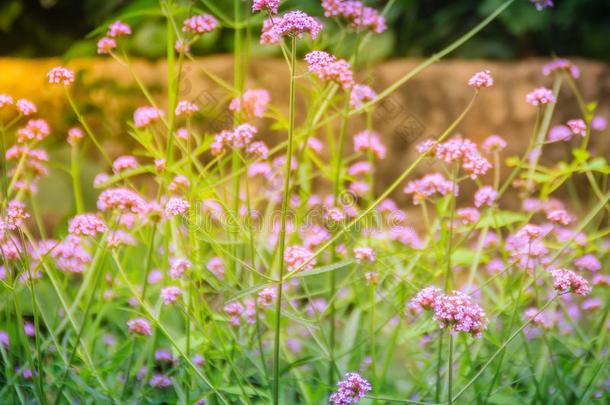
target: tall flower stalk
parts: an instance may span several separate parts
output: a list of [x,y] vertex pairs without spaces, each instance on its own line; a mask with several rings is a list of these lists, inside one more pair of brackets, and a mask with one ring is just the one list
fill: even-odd
[[278,240],[279,245],[278,254],[278,276],[276,285],[277,291],[274,324],[273,375],[273,404],[279,404],[280,392],[280,356],[281,334],[282,291],[284,282],[285,264],[284,255],[286,243],[286,225],[291,186],[291,172],[293,153],[295,125],[296,105],[295,101],[296,87],[296,39],[293,35],[290,39],[290,56],[289,71],[290,75],[289,102],[288,143],[287,148],[282,199],[280,230]]

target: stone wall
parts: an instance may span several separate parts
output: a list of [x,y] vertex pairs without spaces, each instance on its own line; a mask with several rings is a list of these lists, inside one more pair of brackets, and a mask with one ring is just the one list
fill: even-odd
[[[374,129],[380,133],[388,147],[388,156],[379,166],[378,187],[382,188],[390,183],[400,171],[411,162],[415,154],[412,145],[426,138],[438,136],[463,110],[474,93],[465,83],[473,72],[483,69],[490,69],[497,82],[492,89],[482,91],[474,107],[457,131],[477,141],[495,132],[510,141],[506,156],[525,150],[535,118],[536,109],[524,102],[525,94],[535,87],[542,85],[551,86],[551,79],[541,75],[541,66],[549,60],[531,59],[517,62],[507,62],[450,60],[434,64],[417,75],[382,103],[374,114]],[[131,118],[134,108],[146,102],[126,67],[110,59],[72,60],[69,66],[79,71],[78,84],[72,88],[76,96],[112,157],[129,149],[125,121]],[[65,130],[75,119],[68,110],[62,88],[45,84],[45,73],[61,61],[50,59],[24,60],[0,59],[0,92],[31,99],[39,105],[42,116],[51,122],[59,143],[63,141]],[[206,112],[208,118],[200,124],[214,133],[230,125],[230,117],[225,113],[229,94],[210,79],[209,73],[231,83],[233,67],[231,56],[215,56],[186,63],[179,97],[198,102]],[[578,83],[587,100],[599,102],[598,114],[610,118],[610,65],[588,60],[575,60],[583,73]],[[264,87],[270,90],[274,102],[285,112],[287,101],[287,69],[283,60],[258,60],[249,68],[248,87]],[[359,75],[360,81],[368,81],[379,92],[418,65],[419,60],[401,59],[382,63]],[[164,105],[166,88],[166,66],[164,62],[134,61],[133,69],[160,105]],[[579,116],[577,104],[568,87],[563,87],[554,124]],[[608,131],[595,135],[591,145],[599,152],[610,155]],[[570,150],[566,144],[550,146],[545,153],[548,160],[564,158]],[[299,93],[301,118],[307,109],[307,93],[303,88],[312,84],[304,78]],[[363,117],[356,117],[350,124],[348,130],[350,134],[364,128]],[[268,132],[264,135],[273,143],[286,137],[282,132]],[[431,167],[423,167],[421,171],[429,171]]]

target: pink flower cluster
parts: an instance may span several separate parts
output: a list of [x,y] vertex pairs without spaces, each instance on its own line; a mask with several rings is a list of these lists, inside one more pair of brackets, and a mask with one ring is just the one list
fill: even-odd
[[437,193],[443,196],[453,193],[456,197],[458,194],[458,186],[445,178],[441,173],[433,173],[424,176],[420,179],[408,182],[404,190],[404,193],[413,195],[413,204],[418,205],[426,199],[431,197]]
[[127,188],[121,187],[108,189],[103,191],[98,198],[97,205],[98,209],[102,211],[114,211],[112,210],[120,211],[124,213],[128,212],[135,213],[143,213],[146,211],[147,207],[146,201],[139,195],[135,192]]
[[553,288],[560,293],[565,293],[572,292],[578,295],[585,296],[591,292],[591,288],[586,280],[572,271],[565,269],[556,269],[550,271],[553,278]]
[[356,247],[358,248],[354,248],[354,255],[356,259],[356,261],[360,263],[365,262],[373,263],[376,259],[376,254],[374,250],[372,248],[368,247]]
[[113,38],[123,36],[127,36],[132,34],[132,30],[130,26],[127,24],[120,21],[114,21],[109,27],[106,34],[109,37]]
[[288,271],[294,271],[298,269],[300,271],[306,271],[310,270],[315,266],[317,262],[315,258],[313,258],[313,253],[308,249],[301,246],[295,245],[287,248],[284,253],[284,260],[287,265]]
[[127,323],[129,333],[134,334],[145,336],[152,336],[152,329],[149,321],[144,318],[140,318],[131,319]]
[[469,79],[468,84],[469,86],[479,90],[479,89],[493,86],[494,81],[489,70],[483,70],[485,71],[480,71],[476,73]]
[[268,307],[272,305],[274,303],[277,296],[277,289],[274,287],[269,287],[260,291],[258,295],[257,302],[259,306],[264,307]]
[[363,1],[343,0],[322,0],[321,4],[324,10],[325,17],[341,17],[350,22],[351,26],[355,29],[366,29],[376,33],[383,33],[387,28],[386,20],[378,11],[370,7],[364,6]]
[[199,110],[198,106],[186,100],[180,100],[175,108],[175,112],[176,116],[181,116],[190,117]]
[[366,153],[370,151],[375,156],[380,159],[384,159],[386,155],[387,151],[386,147],[381,142],[379,135],[376,133],[371,131],[365,130],[355,135],[353,139],[354,149],[355,152],[361,152]]
[[183,291],[178,287],[174,286],[170,286],[163,288],[160,293],[160,296],[163,300],[166,306],[174,303],[183,295]]
[[329,397],[329,402],[335,405],[347,405],[359,402],[372,388],[371,384],[366,379],[362,378],[359,374],[351,372],[346,374],[343,380],[338,382],[338,390]]
[[67,68],[60,66],[58,66],[51,69],[47,74],[48,82],[52,84],[58,84],[69,85],[73,83],[75,79],[75,75],[73,71]]
[[456,136],[445,142],[436,145],[435,149],[437,158],[447,163],[451,163],[457,161],[461,161],[463,170],[467,173],[474,179],[487,173],[492,166],[488,160],[482,156],[477,147],[472,141]]
[[308,64],[308,71],[317,75],[320,80],[335,82],[340,85],[344,89],[349,89],[354,85],[353,73],[351,69],[351,65],[346,60],[336,58],[335,56],[323,51],[312,51],[305,56],[305,60]]
[[105,37],[100,39],[97,43],[97,53],[100,54],[109,54],[112,50],[116,48],[117,46],[116,40],[112,38]]
[[181,198],[175,197],[171,197],[168,201],[165,206],[165,215],[169,217],[173,217],[187,213],[190,207],[189,202]]
[[470,297],[459,291],[454,291],[449,295],[442,294],[438,296],[433,305],[434,313],[433,319],[438,322],[441,328],[450,328],[452,333],[462,332],[469,333],[473,336],[479,338],[482,336],[482,331],[486,329],[488,320],[482,308],[477,304],[472,301]]
[[94,236],[98,234],[106,232],[108,228],[103,220],[94,214],[79,214],[70,220],[69,225],[69,233],[74,235],[83,236]]
[[575,65],[568,60],[561,58],[557,58],[551,62],[544,65],[542,69],[543,75],[548,76],[552,74],[557,72],[564,71],[571,75],[574,79],[578,79],[580,76],[580,69]]
[[25,127],[18,129],[17,134],[18,142],[21,143],[25,142],[27,140],[42,140],[50,135],[50,128],[48,124],[45,120],[41,119],[32,119],[27,122]]
[[68,235],[65,240],[58,244],[51,241],[48,246],[42,246],[43,250],[48,251],[55,260],[58,268],[65,272],[73,274],[79,274],[83,273],[92,260],[91,256],[83,246],[82,241],[77,235]]
[[479,208],[484,205],[491,206],[496,199],[498,194],[494,188],[490,186],[485,186],[477,190],[474,196],[474,203],[475,207]]
[[273,14],[277,14],[280,2],[280,0],[253,0],[252,8],[252,12],[264,11],[268,11]]
[[411,312],[417,314],[421,313],[425,310],[431,310],[434,308],[434,304],[437,298],[443,294],[442,290],[438,288],[433,286],[429,286],[419,291],[414,298],[411,299],[407,305],[407,309]]
[[171,257],[169,260],[170,265],[169,274],[171,278],[176,279],[180,278],[185,272],[191,268],[192,264],[188,259],[180,257]]
[[497,135],[491,135],[486,138],[481,147],[485,152],[490,153],[499,152],[503,150],[507,146],[507,142],[501,137]]
[[207,14],[202,14],[191,17],[184,21],[182,29],[183,32],[191,33],[196,34],[203,34],[211,32],[218,26],[218,22],[216,18],[211,15]]
[[126,156],[120,156],[113,162],[112,166],[114,173],[119,173],[130,169],[134,169],[138,167],[138,162],[136,158],[127,154]]
[[217,155],[221,153],[225,146],[229,145],[235,148],[243,148],[250,144],[250,143],[257,132],[257,128],[250,124],[241,124],[233,129],[232,131],[225,130],[215,135],[214,140],[210,148],[213,155]]
[[535,89],[531,92],[527,94],[525,98],[526,102],[534,106],[538,106],[555,103],[556,101],[556,97],[550,89],[544,87],[540,87]]
[[263,117],[268,108],[268,105],[271,100],[268,90],[262,89],[251,89],[244,92],[242,96],[233,99],[229,105],[229,110],[242,113],[246,117],[256,117],[260,118]]
[[282,38],[286,36],[292,36],[300,38],[307,32],[314,41],[322,29],[322,24],[314,18],[301,11],[289,11],[282,16],[272,19],[267,19],[263,22],[263,26],[260,41],[263,44],[278,44]]
[[134,124],[136,128],[140,129],[150,125],[157,122],[164,116],[164,112],[154,107],[145,106],[137,109],[134,113]]
[[361,108],[364,104],[374,100],[377,98],[377,93],[370,87],[366,85],[358,84],[354,84],[351,91],[350,96],[350,105],[353,109],[357,109]]

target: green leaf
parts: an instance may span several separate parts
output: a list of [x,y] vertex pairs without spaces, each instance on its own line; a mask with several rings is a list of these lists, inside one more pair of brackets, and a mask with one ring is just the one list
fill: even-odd
[[494,229],[500,228],[518,222],[522,221],[526,218],[525,214],[509,211],[499,211],[494,213],[493,215],[488,211],[485,215],[479,222],[475,228],[480,229],[486,227]]

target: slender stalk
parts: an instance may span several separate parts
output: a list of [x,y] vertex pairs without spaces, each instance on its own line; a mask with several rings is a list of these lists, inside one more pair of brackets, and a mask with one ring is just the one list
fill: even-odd
[[283,193],[281,216],[281,224],[279,238],[279,253],[278,257],[279,265],[279,271],[277,285],[277,295],[274,326],[273,387],[273,401],[274,405],[279,405],[279,392],[280,384],[279,377],[280,366],[279,368],[281,318],[282,290],[284,279],[285,263],[283,259],[286,241],[286,221],[288,206],[288,202],[290,197],[291,171],[293,148],[293,142],[295,122],[295,95],[296,47],[296,37],[291,37],[291,50],[289,67],[290,71],[289,108],[289,116],[288,147],[285,168],[284,188]]
[[81,213],[84,212],[84,205],[82,191],[80,181],[80,167],[78,159],[79,157],[77,141],[76,140],[72,146],[71,144],[71,175],[73,187],[73,191],[75,204],[77,213]]
[[451,405],[453,401],[452,395],[453,375],[453,364],[454,342],[454,338],[453,334],[449,334],[449,346],[448,365],[447,363],[448,371],[448,386],[447,388],[448,404]]

